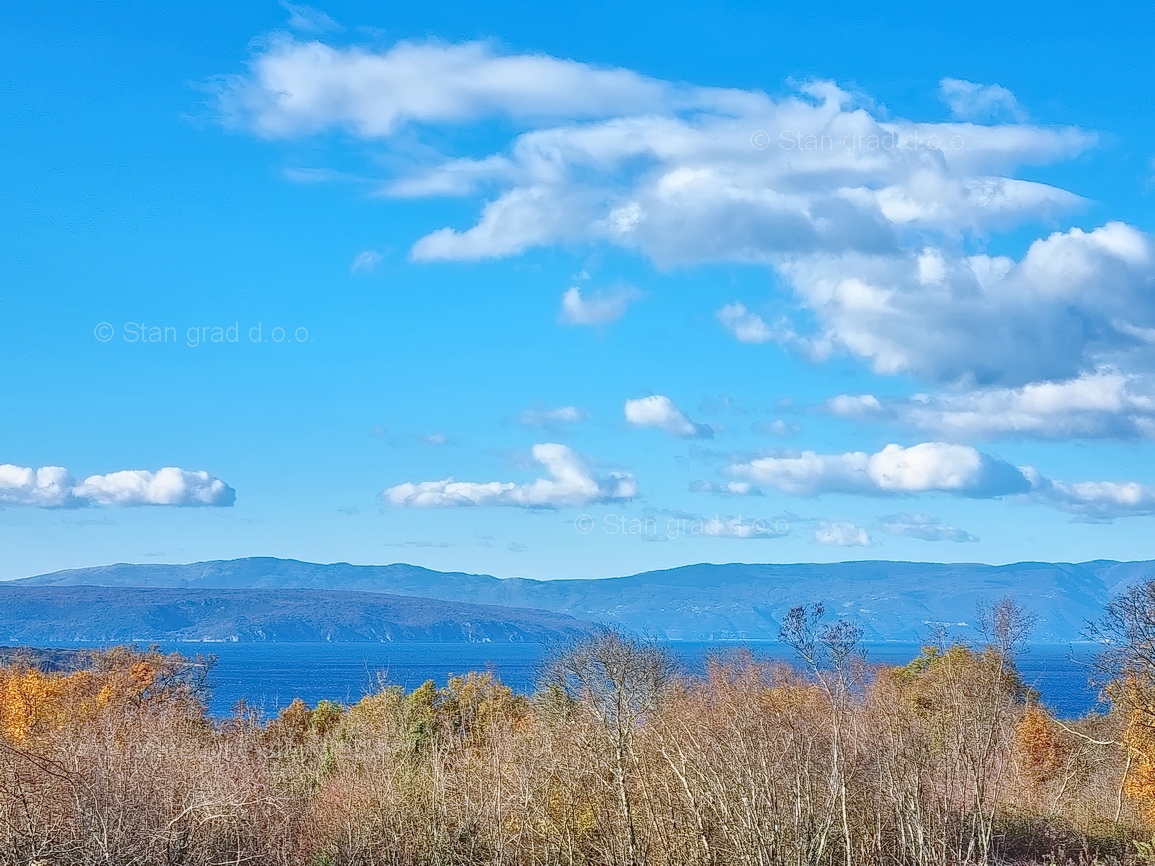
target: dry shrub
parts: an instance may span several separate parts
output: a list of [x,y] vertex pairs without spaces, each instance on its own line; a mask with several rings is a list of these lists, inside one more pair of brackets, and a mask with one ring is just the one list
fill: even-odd
[[267,723],[244,707],[220,723],[207,718],[199,690],[206,662],[124,649],[98,657],[88,670],[49,674],[26,665],[0,669],[0,864],[115,864],[319,866],[724,866],[904,864],[1125,862],[1139,851],[1133,841],[1150,838],[1151,772],[1134,711],[1066,723],[1054,718],[1021,683],[1006,648],[931,647],[905,667],[868,669],[853,651],[850,631],[826,632],[819,610],[801,611],[795,635],[813,661],[809,672],[739,652],[712,658],[700,677],[679,673],[661,649],[619,634],[596,634],[553,661],[538,695],[518,696],[487,673],[455,678],[445,687],[386,688],[350,707],[295,701]]

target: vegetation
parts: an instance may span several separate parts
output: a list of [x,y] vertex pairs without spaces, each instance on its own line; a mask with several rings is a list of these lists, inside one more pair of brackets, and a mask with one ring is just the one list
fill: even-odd
[[268,721],[242,704],[228,720],[209,719],[202,698],[208,660],[123,648],[98,654],[81,670],[49,670],[19,657],[0,669],[0,864],[196,864],[269,864],[273,866],[554,866],[727,866],[903,864],[1155,864],[1155,587],[1153,582],[1116,600],[1094,632],[1107,648],[1098,667],[1112,711],[1068,723],[1055,718],[1020,679],[1013,661],[1031,621],[1009,600],[986,611],[986,642],[973,647],[940,640],[903,667],[870,667],[851,622],[828,618],[820,606],[794,609],[784,620],[782,635],[803,664],[759,661],[745,651],[716,656],[697,677],[681,673],[662,647],[609,631],[580,638],[546,665],[537,695],[517,695],[488,674],[473,674],[415,689],[385,688],[352,706],[295,701]]

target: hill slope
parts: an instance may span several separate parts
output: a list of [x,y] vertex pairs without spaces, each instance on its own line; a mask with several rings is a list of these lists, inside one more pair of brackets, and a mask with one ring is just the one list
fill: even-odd
[[141,588],[124,586],[39,586],[0,584],[0,641],[23,643],[78,641],[206,640],[211,641],[559,641],[582,633],[592,625],[558,613],[472,604],[386,594],[327,590]]
[[823,600],[833,613],[852,615],[865,625],[867,639],[916,641],[926,638],[939,623],[963,630],[974,623],[977,604],[1010,595],[1040,617],[1033,639],[1060,643],[1079,639],[1085,621],[1098,617],[1112,596],[1133,582],[1155,574],[1155,562],[1018,563],[1005,566],[871,561],[824,564],[699,564],[617,578],[549,581],[437,572],[411,565],[357,566],[343,563],[323,565],[269,557],[180,565],[116,565],[59,572],[13,582],[23,586],[72,586],[81,585],[179,587],[213,590],[252,588],[353,590],[552,611],[594,621],[616,624],[663,638],[693,640],[728,639],[776,639],[781,616],[793,605]]

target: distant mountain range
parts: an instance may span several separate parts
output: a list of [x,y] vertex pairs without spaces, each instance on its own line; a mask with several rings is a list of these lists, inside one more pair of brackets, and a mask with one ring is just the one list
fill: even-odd
[[[920,641],[942,626],[961,633],[974,628],[977,605],[1009,595],[1038,616],[1035,642],[1079,641],[1086,622],[1099,616],[1109,599],[1136,581],[1155,576],[1155,562],[1018,563],[1004,566],[870,561],[823,564],[699,564],[617,578],[549,581],[439,572],[411,565],[365,566],[309,563],[267,557],[180,565],[114,565],[65,571],[0,584],[0,641],[16,627],[30,635],[85,630],[146,637],[139,629],[158,631],[148,637],[206,635],[250,640],[277,639],[379,640],[438,634],[433,639],[541,639],[583,628],[590,622],[610,624],[670,640],[776,640],[781,618],[791,606],[823,600],[832,614],[851,616],[863,625],[867,640]],[[38,587],[44,590],[88,586],[106,587],[104,594],[81,596],[23,595]],[[35,627],[25,618],[38,613]]]
[[117,642],[148,641],[393,641],[480,642],[515,641],[558,642],[587,632],[593,624],[554,612],[454,602],[382,593],[304,589],[143,588],[132,586],[54,585],[43,586],[0,584],[0,641],[23,644],[87,641]]

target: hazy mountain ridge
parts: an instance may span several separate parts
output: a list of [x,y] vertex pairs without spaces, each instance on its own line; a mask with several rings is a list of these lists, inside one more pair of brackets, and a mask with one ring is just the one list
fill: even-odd
[[47,586],[0,584],[0,641],[19,643],[86,641],[118,642],[160,640],[219,641],[444,641],[448,642],[559,641],[586,632],[593,624],[556,613],[378,593],[326,590],[145,588],[126,586],[61,585]]
[[1098,617],[1108,600],[1132,582],[1155,574],[1155,562],[1118,562],[1103,560],[1080,563],[951,564],[869,561],[822,564],[698,564],[616,578],[548,581],[439,572],[412,565],[359,566],[342,563],[323,565],[267,557],[180,565],[115,565],[59,572],[12,582],[20,586],[78,586],[163,587],[208,590],[271,588],[283,590],[351,590],[557,612],[592,621],[616,624],[663,638],[695,640],[724,639],[776,639],[782,614],[796,604],[823,601],[833,613],[852,615],[864,625],[868,640],[921,640],[931,635],[939,623],[961,631],[975,624],[976,605],[1010,595],[1039,616],[1034,640],[1064,642],[1080,639],[1085,621]]

